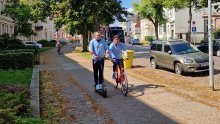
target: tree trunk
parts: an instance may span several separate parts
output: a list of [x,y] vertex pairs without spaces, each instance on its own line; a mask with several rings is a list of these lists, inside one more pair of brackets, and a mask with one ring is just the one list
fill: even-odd
[[82,26],[82,30],[83,40],[83,51],[81,52],[88,52],[88,28],[85,22]]
[[189,14],[188,27],[189,25],[188,30],[188,39],[187,39],[190,43],[191,41],[191,34],[192,20],[192,0],[189,0]]
[[96,14],[95,13],[94,11],[93,13],[93,20],[95,24],[95,31],[101,30],[100,29],[100,25],[98,24],[100,24]]
[[158,27],[158,23],[156,21],[154,24],[155,30],[155,34],[156,40],[160,40],[159,39]]
[[93,40],[92,39],[92,33],[93,32],[89,31],[89,41]]

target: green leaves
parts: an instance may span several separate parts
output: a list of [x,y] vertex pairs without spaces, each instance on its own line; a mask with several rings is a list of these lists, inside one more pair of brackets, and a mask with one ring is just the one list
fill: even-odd
[[[164,13],[164,10],[165,6],[163,2],[165,1],[161,0],[141,0],[141,3],[134,3],[133,5],[135,9],[138,13],[140,17],[145,18],[152,22],[155,28],[156,29],[158,28],[158,26],[163,24],[167,21],[166,20]],[[155,34],[157,39],[158,39],[158,31],[159,30],[155,30]]]
[[22,36],[26,36],[27,37],[32,35],[35,34],[32,29],[32,25],[28,22],[30,21],[32,17],[31,14],[31,10],[29,6],[25,4],[20,4],[20,1],[18,0],[7,0],[8,4],[6,5],[4,11],[3,9],[3,14],[10,17],[14,20],[14,37],[15,39],[18,35]]

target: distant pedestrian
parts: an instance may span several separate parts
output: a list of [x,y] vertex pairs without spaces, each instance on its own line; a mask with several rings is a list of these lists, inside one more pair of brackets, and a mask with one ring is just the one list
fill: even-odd
[[61,52],[62,44],[59,40],[56,44],[58,54],[61,55]]

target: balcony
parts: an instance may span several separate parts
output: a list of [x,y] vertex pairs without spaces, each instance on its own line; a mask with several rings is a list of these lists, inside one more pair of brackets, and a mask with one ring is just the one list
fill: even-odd
[[43,26],[35,26],[35,30],[38,31],[39,31],[43,30]]

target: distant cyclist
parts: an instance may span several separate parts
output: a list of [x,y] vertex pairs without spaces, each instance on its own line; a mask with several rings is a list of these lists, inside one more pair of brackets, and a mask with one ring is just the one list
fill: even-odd
[[93,66],[94,76],[95,86],[96,90],[98,90],[102,89],[103,81],[104,83],[103,75],[104,67],[104,63],[105,59],[104,58],[107,53],[108,55],[108,46],[105,40],[101,38],[101,34],[100,32],[96,32],[95,35],[95,39],[94,39],[90,41],[89,50],[92,56],[92,60]]
[[109,48],[109,52],[110,56],[109,56],[111,60],[113,63],[113,76],[112,76],[115,80],[115,73],[117,66],[118,62],[117,64],[116,60],[119,60],[123,66],[124,66],[122,54],[123,51],[127,60],[128,59],[128,55],[126,51],[126,47],[124,43],[121,43],[118,35],[115,35],[113,39],[113,43],[111,44]]
[[56,45],[57,47],[57,51],[60,56],[61,52],[62,45],[61,41],[57,41]]

